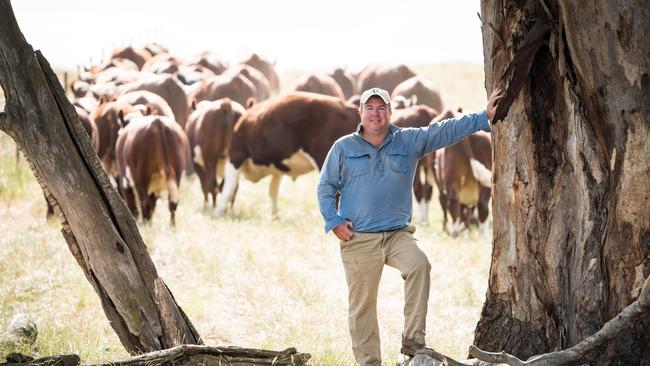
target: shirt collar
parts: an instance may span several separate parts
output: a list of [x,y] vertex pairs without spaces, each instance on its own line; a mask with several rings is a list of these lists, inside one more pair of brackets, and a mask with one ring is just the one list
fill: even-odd
[[[379,148],[380,149],[388,143],[393,139],[395,133],[401,129],[395,125],[391,123],[389,123],[389,129],[388,134],[382,143]],[[361,132],[363,129],[362,123],[360,122],[357,127],[356,132],[353,134],[364,141],[366,141],[361,134]]]
[[[389,123],[389,136],[393,137],[394,133],[398,131],[400,128],[391,123]],[[362,132],[363,127],[361,122],[360,121],[356,129],[355,135],[361,135],[361,130]]]

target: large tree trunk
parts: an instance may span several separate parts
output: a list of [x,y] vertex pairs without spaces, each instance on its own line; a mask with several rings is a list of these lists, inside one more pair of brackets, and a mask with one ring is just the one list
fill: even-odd
[[[487,296],[473,342],[480,348],[496,351],[504,350],[524,359],[536,354],[567,348],[594,333],[636,298],[650,270],[650,124],[650,8],[645,1],[558,1],[522,2],[482,0],[482,14],[486,83],[488,91],[499,85],[501,77],[514,71],[506,68],[516,57],[534,24],[548,26],[543,41],[531,55],[529,72],[507,77],[511,84],[522,81],[521,92],[512,105],[505,120],[493,127],[494,165],[494,243]],[[612,343],[591,353],[587,362],[598,365],[650,363],[650,318],[645,316],[631,329],[623,331]]]
[[0,129],[10,135],[21,149],[42,188],[61,219],[63,235],[71,251],[100,298],[104,310],[112,326],[127,350],[136,353],[165,349],[176,345],[201,343],[199,335],[176,302],[163,281],[158,275],[139,233],[134,219],[110,183],[72,106],[67,100],[54,74],[41,54],[34,52],[21,33],[8,0],[0,0],[0,82],[6,97],[5,112],[0,111]]

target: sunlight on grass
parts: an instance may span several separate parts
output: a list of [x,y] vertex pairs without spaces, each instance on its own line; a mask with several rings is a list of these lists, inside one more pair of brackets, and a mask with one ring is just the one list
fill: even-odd
[[[216,220],[203,205],[203,198],[197,177],[183,178],[176,230],[170,227],[166,198],[159,201],[151,223],[146,225],[139,222],[140,231],[158,271],[207,344],[212,345],[232,345],[280,350],[294,345],[300,352],[311,352],[313,365],[352,365],[353,361],[347,325],[347,290],[337,242],[333,235],[325,235],[315,196],[317,174],[313,172],[294,181],[285,177],[281,184],[278,217],[272,219],[267,177],[257,184],[241,181],[233,215]],[[16,166],[14,144],[8,136],[0,134],[0,253],[0,329],[4,329],[14,313],[23,312],[33,317],[39,329],[39,337],[35,346],[23,351],[36,356],[70,353],[80,354],[83,363],[106,362],[128,356],[106,319],[97,296],[70,253],[55,220],[45,222],[45,205],[41,191],[23,160]],[[491,240],[474,231],[453,240],[441,232],[442,220],[438,202],[431,203],[429,225],[417,225],[416,237],[432,263],[431,297],[427,321],[427,343],[450,356],[465,358],[485,295],[490,261]],[[381,281],[378,309],[385,365],[394,364],[400,345],[403,322],[403,283],[397,271],[387,266]],[[440,89],[456,85],[467,92],[443,98],[451,103],[479,109],[484,97],[482,72],[468,71],[461,65],[457,71],[449,66],[417,68],[440,77]],[[460,80],[465,72],[472,77],[472,81]],[[1,349],[0,358],[10,350]]]

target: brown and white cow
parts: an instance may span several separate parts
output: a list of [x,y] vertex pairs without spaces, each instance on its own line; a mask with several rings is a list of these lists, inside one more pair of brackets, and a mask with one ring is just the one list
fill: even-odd
[[117,176],[117,171],[115,149],[115,145],[120,127],[119,114],[124,109],[124,104],[113,101],[100,104],[90,116],[93,126],[94,133],[91,140],[94,148],[104,169],[109,175],[113,177]]
[[299,79],[292,88],[292,90],[297,91],[309,92],[336,97],[345,100],[343,92],[338,84],[334,79],[327,75],[322,74],[322,75],[311,74]]
[[93,127],[92,144],[104,168],[109,175],[114,177],[118,175],[116,160],[115,146],[121,126],[124,122],[120,118],[120,114],[125,115],[135,111],[140,111],[144,114],[150,114],[167,116],[173,118],[173,113],[163,98],[155,94],[147,91],[133,91],[125,94],[119,97],[118,100],[100,104],[90,116]]
[[272,92],[277,93],[279,90],[280,85],[279,83],[279,79],[274,67],[274,64],[257,54],[253,53],[252,55],[240,63],[251,66],[257,69],[263,73],[266,77],[270,84]]
[[123,67],[119,64],[115,66],[116,60],[111,60],[111,62],[106,69],[103,69],[96,72],[92,71],[89,73],[83,73],[80,76],[80,80],[85,81],[91,84],[103,84],[111,82],[120,85],[133,81],[140,77],[140,72],[132,62],[126,60],[122,63],[133,65],[133,67]]
[[121,70],[132,71],[139,71],[138,66],[134,62],[127,59],[119,58],[109,59],[106,61],[99,64],[93,65],[89,67],[84,67],[83,70],[79,69],[79,80],[92,82],[96,79],[96,75],[100,73],[109,69],[114,68]]
[[443,111],[443,104],[439,92],[435,87],[432,82],[419,76],[414,76],[402,82],[396,86],[392,93],[392,98],[396,98],[397,96],[401,96],[405,98],[411,98],[414,94],[417,98],[417,104],[426,105],[438,111]]
[[271,197],[273,214],[277,214],[277,197],[281,177],[286,174],[294,179],[314,169],[320,169],[331,146],[337,138],[354,131],[359,121],[358,108],[338,98],[311,93],[294,92],[284,96],[271,99],[253,106],[239,119],[234,129],[229,152],[229,161],[226,165],[224,187],[214,214],[219,216],[225,213],[227,204],[234,195],[240,173],[255,183],[267,175],[272,176],[269,192]]
[[144,222],[149,221],[153,214],[157,199],[167,190],[171,224],[175,227],[175,213],[179,200],[179,187],[182,173],[186,168],[189,145],[186,135],[178,123],[171,118],[162,116],[144,116],[138,114],[134,116],[120,116],[126,125],[121,129],[116,145],[117,166],[119,174],[118,185],[127,204],[133,215],[137,218],[138,214],[135,198],[137,194]]
[[208,52],[204,52],[193,60],[190,64],[199,65],[210,70],[216,75],[222,74],[226,70],[228,69],[228,64],[220,57],[212,53]]
[[250,98],[255,98],[256,94],[255,86],[249,79],[238,73],[223,73],[222,75],[218,75],[202,81],[199,84],[189,95],[189,100],[197,103],[204,100],[213,101],[224,98],[229,98],[244,106]]
[[151,54],[147,50],[143,48],[138,48],[130,46],[126,46],[128,47],[118,48],[113,50],[112,54],[111,59],[126,59],[131,61],[137,65],[138,69],[141,69],[145,62],[150,58],[151,58]]
[[147,72],[157,74],[174,74],[179,71],[180,60],[173,56],[168,53],[159,53],[146,61],[142,67],[141,72]]
[[405,65],[390,66],[378,65],[372,65],[365,68],[360,74],[356,82],[357,93],[359,94],[368,89],[374,87],[378,87],[387,90],[390,94],[398,84],[416,75],[415,72]]
[[198,104],[196,110],[191,114],[185,127],[191,150],[191,156],[195,171],[199,177],[204,197],[204,207],[207,207],[209,194],[212,194],[212,206],[216,205],[217,190],[218,186],[217,177],[221,177],[223,184],[224,170],[233,129],[238,119],[244,114],[245,110],[240,104],[227,98],[216,101],[204,101]]
[[[432,196],[433,172],[433,154],[426,154],[418,163],[413,184],[413,189],[414,195],[418,204],[418,214],[417,218],[424,223],[428,222],[428,206]],[[439,113],[435,110],[425,105],[417,105],[399,109],[395,109],[392,114],[391,118],[391,122],[401,128],[407,128],[411,127],[415,128],[424,127],[430,124]]]
[[178,123],[184,126],[190,112],[190,108],[188,103],[187,96],[180,82],[171,75],[167,74],[159,75],[152,75],[131,83],[121,86],[120,91],[122,94],[133,91],[148,91],[156,94],[162,97],[167,103],[173,112],[173,116]]
[[[463,227],[467,228],[474,211],[478,209],[479,226],[483,225],[484,230],[487,230],[486,222],[489,212],[489,203],[491,192],[491,180],[492,176],[491,169],[491,138],[489,133],[480,131],[466,137],[454,145],[436,151],[435,164],[435,179],[438,186],[440,203],[443,210],[443,229],[451,235],[456,236]],[[448,111],[436,119],[444,119],[454,116]],[[451,217],[451,224],[447,219],[447,211]]]
[[159,54],[164,53],[169,53],[169,50],[165,47],[155,42],[145,44],[143,48],[153,57]]
[[252,66],[241,64],[232,67],[225,72],[228,73],[238,73],[240,74],[252,82],[255,88],[256,92],[255,98],[259,102],[267,99],[271,96],[272,92],[270,84],[267,78],[262,72]]
[[[195,65],[181,65],[178,71],[175,76],[181,83],[187,87],[214,76],[216,76],[213,71],[203,66],[197,64]],[[189,94],[186,89],[186,94]]]
[[336,68],[336,69],[327,75],[331,77],[337,82],[343,93],[345,99],[348,100],[355,94],[355,88],[356,80],[352,74],[344,69],[340,68]]
[[71,100],[72,106],[78,107],[83,110],[89,115],[99,106],[99,100],[95,98],[92,94],[87,95],[89,96],[76,97]]

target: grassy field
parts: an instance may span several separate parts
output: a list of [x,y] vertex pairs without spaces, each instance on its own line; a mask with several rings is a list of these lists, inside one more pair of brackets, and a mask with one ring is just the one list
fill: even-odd
[[[325,235],[315,196],[317,174],[313,172],[294,181],[285,177],[281,187],[278,218],[271,219],[267,177],[258,184],[243,181],[238,194],[234,215],[221,219],[211,218],[203,208],[199,182],[196,178],[184,178],[181,184],[181,201],[177,213],[177,229],[170,228],[166,202],[160,202],[151,224],[139,226],[157,270],[208,345],[233,345],[280,350],[293,345],[301,352],[311,353],[313,365],[353,365],[353,360],[347,328],[347,291],[336,238],[331,234]],[[104,315],[97,297],[68,249],[56,220],[45,221],[45,204],[40,190],[22,158],[17,164],[14,144],[6,134],[0,135],[0,331],[17,311],[27,313],[37,322],[39,333],[36,345],[17,349],[36,356],[70,353],[80,354],[83,363],[117,360],[128,356]],[[432,263],[431,297],[427,322],[427,344],[444,353],[461,358],[466,356],[485,296],[492,240],[473,232],[453,240],[441,232],[441,210],[435,201],[430,208],[429,225],[417,225],[416,237]],[[438,82],[448,105],[462,104],[469,110],[479,110],[486,101],[481,66],[465,65],[418,66],[417,71]],[[402,281],[396,269],[386,267],[380,288],[379,311],[383,358],[386,365],[393,365],[400,347],[403,299]],[[14,349],[0,349],[0,358]]]

